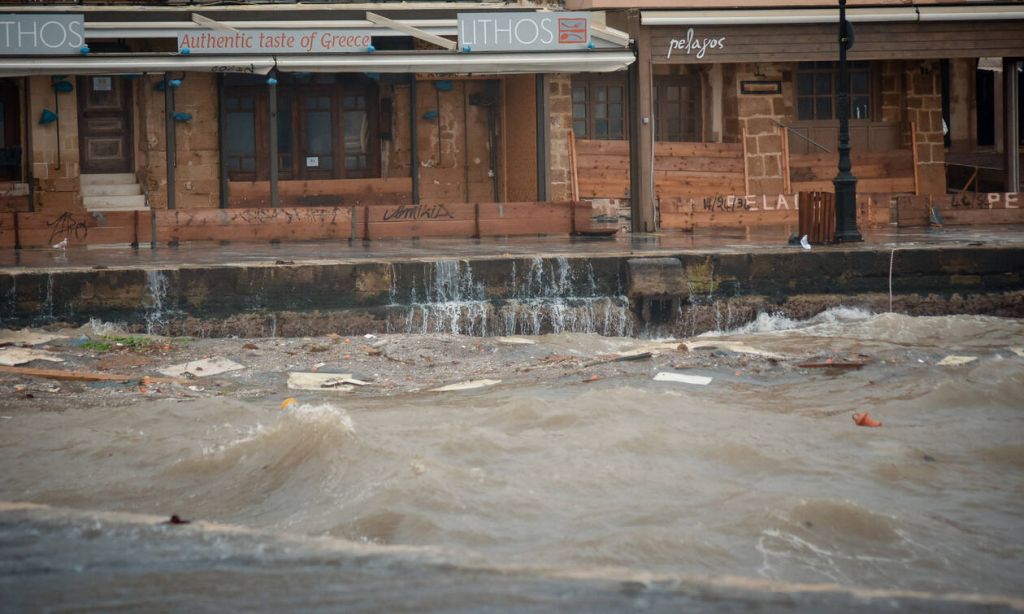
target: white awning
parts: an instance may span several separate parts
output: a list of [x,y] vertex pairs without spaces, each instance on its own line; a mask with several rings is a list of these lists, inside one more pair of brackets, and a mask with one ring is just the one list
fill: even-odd
[[[838,9],[822,9],[678,10],[654,10],[641,12],[641,24],[647,26],[745,25],[807,24],[820,23],[836,23],[838,19]],[[847,20],[856,23],[870,23],[940,21],[983,21],[1017,19],[1024,19],[1024,4],[1011,5],[984,5],[899,7],[847,8]]]
[[610,51],[586,50],[569,52],[505,53],[387,52],[369,54],[350,54],[283,56],[184,56],[172,55],[98,56],[51,58],[5,58],[0,65],[0,77],[36,75],[130,74],[176,72],[198,72],[267,74],[274,68],[287,72],[447,73],[456,74],[518,74],[580,72],[610,72],[624,69],[636,59],[631,51]]
[[160,73],[175,71],[268,74],[274,66],[274,58],[267,56],[182,56],[172,55],[136,56],[105,56],[30,58],[4,58],[0,65],[0,76],[52,75],[57,74],[77,75],[100,74],[108,75],[125,74]]
[[504,74],[552,73],[573,72],[612,72],[624,69],[636,59],[631,51],[602,51],[590,50],[569,52],[503,53],[472,53],[416,52],[361,54],[282,56],[277,57],[277,69],[288,72],[367,72],[390,73]]

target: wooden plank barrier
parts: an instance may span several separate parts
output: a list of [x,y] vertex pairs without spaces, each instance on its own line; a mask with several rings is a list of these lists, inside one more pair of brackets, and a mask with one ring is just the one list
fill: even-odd
[[[150,213],[156,217],[157,242],[176,243],[192,241],[295,241],[333,239],[348,239],[351,233],[351,207],[316,208],[312,207],[280,207],[282,208],[202,209],[159,210]],[[147,241],[150,235],[148,229],[140,234]]]
[[19,247],[16,223],[16,214],[9,212],[7,213],[0,213],[0,249],[14,249]]
[[954,225],[983,225],[1024,224],[1024,214],[1021,209],[1024,193],[974,193],[960,192],[962,193],[937,196],[919,195],[899,195],[898,200],[898,225],[903,226]]
[[[400,204],[410,204],[412,200],[412,180],[408,177],[381,179],[358,179],[291,181],[279,181],[278,186],[280,202],[284,206],[304,207],[309,206],[325,207]],[[229,208],[270,208],[270,181],[240,182],[229,182]]]
[[[691,195],[711,195],[744,191],[744,171],[742,143],[657,142],[655,146],[655,194],[660,200]],[[629,198],[629,142],[623,141],[577,140],[575,144],[580,198]]]
[[[853,171],[858,180],[857,191],[867,193],[915,193],[914,160],[911,150],[895,150],[888,152],[855,153],[852,157]],[[833,180],[837,174],[838,160],[838,153],[815,153],[813,154],[791,155],[789,162],[792,190],[796,192],[834,192]]]
[[[728,195],[706,196],[696,195],[663,200],[661,204],[661,228],[666,229],[692,230],[698,228],[742,228],[774,226],[796,227],[799,223],[803,200],[799,194],[776,194],[746,195],[730,194]],[[861,228],[876,228],[889,224],[890,194],[858,193],[858,222]]]
[[26,213],[22,212],[7,215],[15,216],[12,225],[16,230],[16,243],[23,248],[37,248],[50,247],[66,239],[69,247],[94,244],[129,244],[138,242],[138,232],[135,212],[89,212],[74,211]]

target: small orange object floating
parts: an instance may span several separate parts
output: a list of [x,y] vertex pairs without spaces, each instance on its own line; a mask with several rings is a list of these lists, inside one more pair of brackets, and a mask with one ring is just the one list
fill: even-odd
[[864,412],[862,413],[855,413],[852,417],[854,422],[857,426],[872,427],[878,427],[882,426],[882,423],[872,418],[868,412]]

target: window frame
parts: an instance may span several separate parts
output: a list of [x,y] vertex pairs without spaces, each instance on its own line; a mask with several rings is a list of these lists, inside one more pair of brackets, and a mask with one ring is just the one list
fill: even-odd
[[[305,181],[379,178],[381,146],[377,114],[374,110],[374,102],[380,99],[378,87],[372,80],[346,75],[332,75],[334,83],[304,82],[297,77],[281,75],[277,92],[279,123],[282,116],[290,116],[290,137],[279,129],[279,136],[283,136],[278,148],[278,179],[288,181],[294,180]],[[254,100],[255,153],[255,171],[227,169],[228,181],[266,181],[270,179],[269,143],[269,87],[252,84],[226,84],[224,90],[224,105],[233,97],[248,97]],[[306,110],[306,100],[326,97],[331,129],[330,154],[320,153],[318,157],[331,156],[331,164],[327,167],[307,167],[304,161],[314,153],[309,150],[307,127],[310,120],[307,111],[322,112],[318,109]],[[367,148],[364,168],[350,169],[345,168],[345,158],[348,153],[345,148],[344,132],[346,112],[365,112]],[[345,99],[352,97],[365,99],[365,109],[345,109]],[[226,109],[225,118],[235,110]],[[225,162],[231,156],[224,151]],[[229,134],[225,139],[226,144],[230,142]]]
[[[653,80],[652,103],[654,109],[655,131],[655,141],[660,142],[704,142],[703,99],[703,86],[701,75],[695,71],[687,74],[667,75],[656,75]],[[668,87],[680,87],[688,84],[694,96],[687,103],[691,108],[692,135],[683,130],[678,134],[679,138],[669,132],[665,108],[673,103],[666,98],[665,91]],[[684,101],[681,95],[677,103],[680,108],[680,122],[684,121],[687,115],[681,111]]]
[[[834,122],[838,120],[838,81],[839,77],[838,62],[824,61],[796,62],[793,72],[793,85],[792,92],[794,121],[803,123],[810,122]],[[851,108],[850,121],[877,122],[881,116],[881,71],[877,62],[866,60],[848,62],[848,69],[851,82],[850,102]],[[813,117],[801,117],[801,99],[810,97],[814,101],[824,96],[813,91],[817,83],[816,79],[812,80],[812,94],[801,94],[800,89],[801,75],[817,75],[830,74],[828,98],[831,112],[829,117],[817,117],[816,104],[812,102]],[[854,73],[867,73],[867,93],[852,92]],[[855,99],[859,97],[866,98],[869,106],[867,116],[857,117],[852,113]]]
[[[574,75],[570,84],[571,123],[576,139],[599,140],[628,140],[630,135],[629,124],[629,94],[628,85],[625,75],[613,74],[615,75]],[[594,111],[594,104],[604,104],[609,106],[613,104],[621,104],[622,110],[621,118],[622,122],[622,129],[621,136],[611,136],[611,117],[605,117],[609,122],[609,136],[599,137],[595,135],[596,131],[595,126],[598,119]],[[594,92],[598,88],[610,88],[620,86],[622,94],[620,103],[613,102],[609,99],[601,102],[595,100]],[[583,104],[586,111],[585,119],[579,119],[576,113],[576,104]],[[578,88],[586,92],[586,100],[581,103],[577,102],[575,96]],[[576,127],[581,120],[586,128],[585,134],[580,134]]]

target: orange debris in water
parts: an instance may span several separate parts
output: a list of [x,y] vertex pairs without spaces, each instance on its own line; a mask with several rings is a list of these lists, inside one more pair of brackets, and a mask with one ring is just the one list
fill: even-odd
[[868,412],[863,412],[861,413],[857,413],[852,416],[853,420],[857,426],[872,427],[878,427],[882,426],[882,423],[872,418]]

